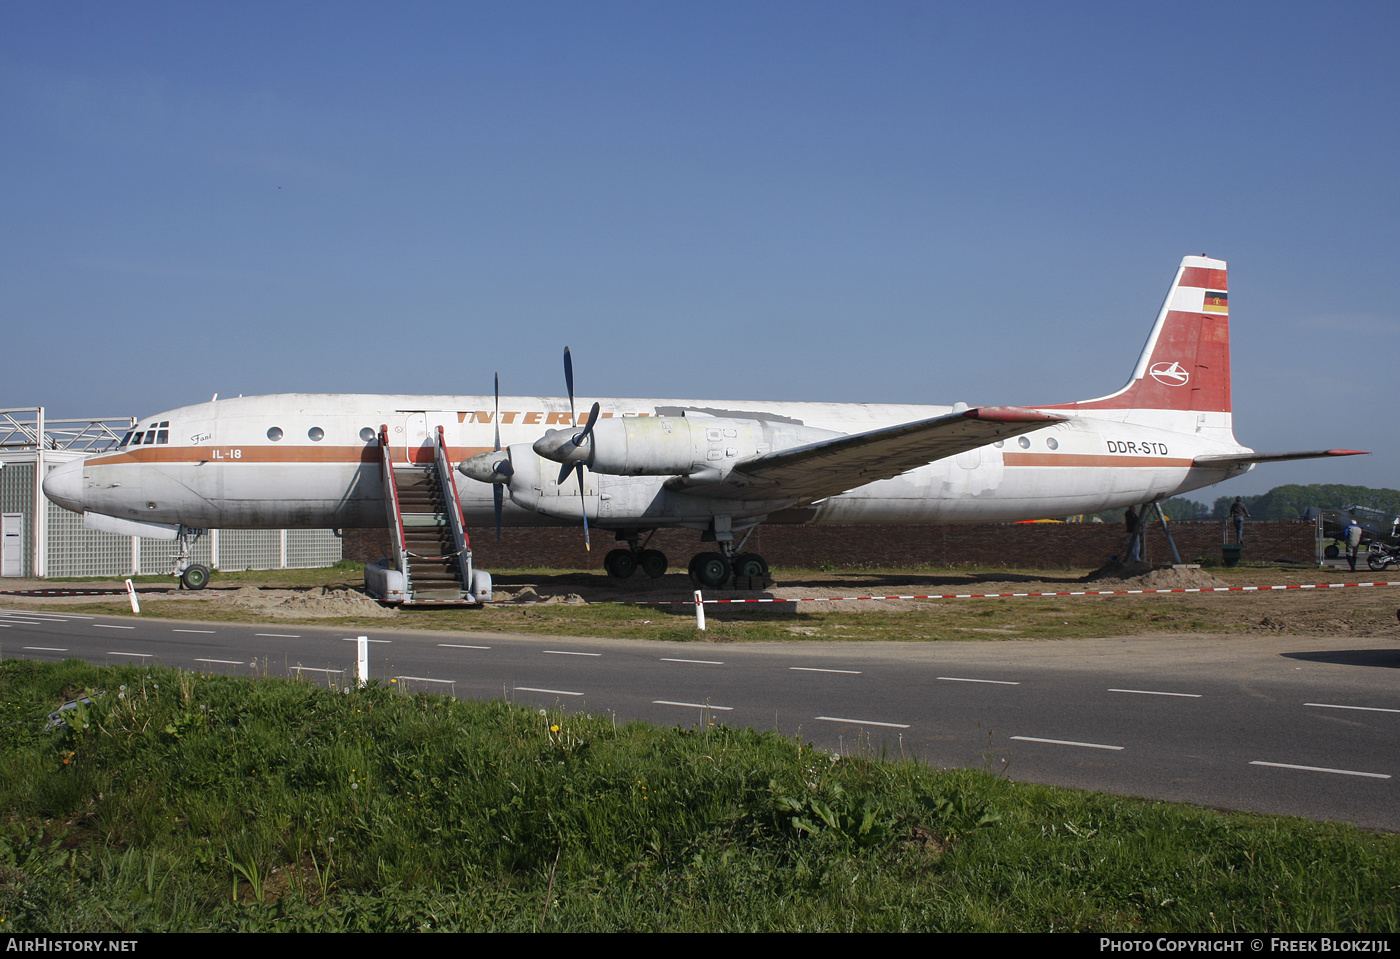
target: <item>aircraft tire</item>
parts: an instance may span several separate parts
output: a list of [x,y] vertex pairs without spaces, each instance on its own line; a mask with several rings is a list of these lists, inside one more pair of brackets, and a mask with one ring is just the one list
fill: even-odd
[[1340,555],[1340,550],[1335,544],[1325,547],[1324,552],[1325,559],[1337,559]]
[[183,588],[190,590],[199,590],[204,588],[208,583],[210,576],[209,568],[202,565],[196,564],[188,567],[181,575],[180,581]]
[[636,556],[628,549],[619,548],[611,551],[604,557],[604,566],[609,576],[619,579],[626,579],[632,576],[638,565]]
[[761,555],[753,553],[746,553],[736,556],[732,563],[735,577],[741,579],[758,579],[765,578],[769,572],[767,563]]
[[658,579],[664,575],[668,567],[668,560],[664,553],[658,550],[649,549],[641,551],[638,558],[641,569],[650,579]]
[[696,584],[704,588],[722,588],[732,576],[732,568],[728,559],[721,553],[700,553],[691,560],[691,575]]

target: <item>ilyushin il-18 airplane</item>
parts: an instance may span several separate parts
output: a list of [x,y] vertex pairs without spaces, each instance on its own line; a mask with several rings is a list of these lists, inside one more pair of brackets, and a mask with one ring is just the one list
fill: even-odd
[[[791,402],[598,399],[586,418],[575,415],[572,362],[564,351],[568,397],[444,396],[286,394],[220,399],[147,417],[114,450],[58,466],[43,481],[46,495],[96,528],[172,539],[193,528],[390,528],[396,555],[366,569],[370,591],[392,601],[478,601],[490,596],[489,575],[471,570],[465,526],[579,525],[612,531],[628,546],[610,551],[603,564],[612,576],[663,575],[668,559],[642,540],[658,527],[692,528],[714,547],[690,560],[694,582],[709,588],[767,576],[766,561],[743,550],[747,532],[763,523],[922,524],[1005,522],[1146,504],[1230,479],[1261,462],[1354,454],[1351,449],[1258,453],[1237,443],[1232,430],[1226,262],[1192,255],[1182,261],[1126,386],[1098,399],[1031,407],[891,405]],[[202,586],[209,572],[182,559],[176,570],[188,586]]]

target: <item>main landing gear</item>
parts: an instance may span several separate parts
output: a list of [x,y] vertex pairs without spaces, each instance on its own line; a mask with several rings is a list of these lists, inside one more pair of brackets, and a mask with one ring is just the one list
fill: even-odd
[[668,560],[664,553],[651,549],[635,551],[623,547],[611,551],[604,557],[604,567],[609,576],[620,579],[630,578],[638,569],[654,580],[664,575],[668,568]]
[[[732,586],[737,589],[765,589],[769,584],[769,569],[766,560],[757,553],[735,552],[732,539],[718,543],[722,551],[698,553],[689,561],[688,572],[693,583],[701,588],[716,589]],[[646,541],[640,541],[640,531],[624,530],[618,532],[617,538],[627,543],[628,547],[614,549],[605,555],[603,565],[609,576],[616,579],[628,579],[640,569],[650,579],[660,579],[668,570],[668,560],[664,553],[654,549],[644,548],[654,531],[650,531]]]
[[628,542],[628,547],[615,549],[604,556],[604,567],[609,576],[619,579],[629,578],[639,569],[651,579],[658,579],[664,575],[668,567],[668,560],[665,554],[657,550],[641,548],[638,531],[622,531],[617,534],[617,539]]
[[732,582],[735,589],[762,589],[767,587],[769,569],[765,559],[757,553],[739,553],[730,557],[721,552],[698,553],[690,562],[689,574],[693,582],[702,588],[716,589],[724,587]]

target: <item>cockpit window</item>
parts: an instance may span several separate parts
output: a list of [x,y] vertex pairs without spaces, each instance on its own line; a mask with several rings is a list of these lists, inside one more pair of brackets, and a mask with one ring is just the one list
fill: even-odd
[[119,444],[119,448],[134,447],[144,445],[169,444],[169,421],[162,421],[158,423],[153,422],[145,430],[134,430],[127,432]]

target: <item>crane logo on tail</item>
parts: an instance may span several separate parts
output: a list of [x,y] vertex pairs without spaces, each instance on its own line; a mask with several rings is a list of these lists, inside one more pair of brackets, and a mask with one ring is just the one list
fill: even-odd
[[1150,375],[1159,382],[1165,385],[1172,386],[1185,385],[1189,379],[1189,372],[1176,361],[1168,362],[1163,361],[1152,365],[1149,369]]

